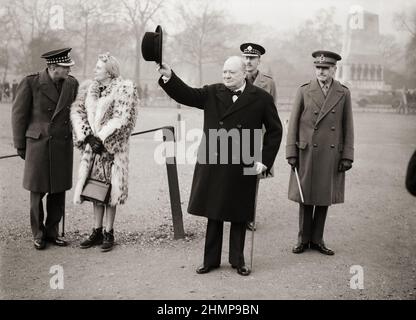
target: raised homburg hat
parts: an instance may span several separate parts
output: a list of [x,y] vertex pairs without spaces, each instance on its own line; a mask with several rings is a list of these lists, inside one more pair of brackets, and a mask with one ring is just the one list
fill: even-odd
[[154,61],[160,64],[162,63],[162,53],[163,37],[163,33],[162,29],[159,24],[154,32],[146,32],[143,37],[141,46],[142,54],[143,58],[147,61]]

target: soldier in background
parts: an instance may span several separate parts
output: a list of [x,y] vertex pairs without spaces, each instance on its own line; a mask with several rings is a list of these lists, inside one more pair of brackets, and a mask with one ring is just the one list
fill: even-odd
[[18,83],[16,79],[14,79],[12,83],[12,101],[14,101],[16,96],[18,85]]
[[[240,46],[241,53],[242,51],[243,60],[246,66],[246,71],[247,75],[246,79],[252,84],[266,91],[272,96],[276,105],[276,86],[274,81],[271,76],[264,73],[257,69],[261,61],[261,56],[266,52],[265,48],[258,44],[252,43],[245,43]],[[256,227],[252,221],[247,224],[247,229],[251,231],[255,231]],[[274,171],[272,167],[269,174],[270,178],[274,176]],[[262,175],[262,179],[267,176]]]

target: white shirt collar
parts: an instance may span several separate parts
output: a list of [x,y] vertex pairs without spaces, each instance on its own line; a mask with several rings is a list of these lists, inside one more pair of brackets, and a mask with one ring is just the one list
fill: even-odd
[[236,90],[234,91],[239,91],[243,92],[246,86],[246,80],[244,80],[244,82],[242,86]]

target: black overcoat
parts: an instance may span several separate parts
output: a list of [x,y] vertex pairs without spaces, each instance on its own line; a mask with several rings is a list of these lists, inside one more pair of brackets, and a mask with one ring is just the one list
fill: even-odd
[[[236,222],[252,221],[254,212],[256,181],[256,175],[248,175],[246,169],[256,161],[261,162],[271,169],[280,146],[282,135],[282,126],[272,96],[265,91],[246,82],[246,88],[234,104],[230,91],[222,84],[207,85],[202,88],[190,88],[173,73],[171,79],[165,84],[161,77],[159,83],[169,96],[181,104],[202,109],[204,113],[203,136],[198,152],[198,159],[195,167],[188,209],[188,213],[216,220]],[[249,159],[243,156],[243,148],[249,148],[253,159]],[[228,146],[228,152],[221,148],[221,141],[225,141]],[[262,146],[261,141],[263,124],[266,130]],[[224,139],[222,133],[233,137],[233,139]],[[212,163],[215,158],[217,163]],[[243,139],[244,135],[249,138]]]
[[12,122],[14,146],[18,149],[26,148],[26,155],[23,182],[23,187],[29,191],[48,193],[57,193],[71,189],[72,185],[73,155],[73,147],[71,126],[69,121],[70,107],[77,94],[78,82],[74,77],[70,76],[63,81],[61,93],[60,95],[55,85],[46,70],[27,76],[21,81],[18,87],[12,110]]

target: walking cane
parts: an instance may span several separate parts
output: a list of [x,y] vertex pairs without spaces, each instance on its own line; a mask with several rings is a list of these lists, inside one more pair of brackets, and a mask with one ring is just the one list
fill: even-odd
[[[302,190],[299,177],[297,169],[295,165],[294,170],[296,179],[300,195],[302,203],[304,203],[304,199]],[[284,125],[286,136],[288,133],[288,128],[287,130],[288,121],[286,118],[285,125]]]
[[65,237],[65,210],[62,217],[62,231],[61,236],[64,237]]
[[14,154],[12,155],[0,156],[0,160],[8,158],[17,157],[20,155]]
[[261,175],[257,175],[256,180],[255,198],[254,207],[253,226],[253,228],[251,238],[251,244],[250,263],[250,270],[253,270],[253,264],[254,246],[254,237],[255,231],[254,233],[255,228],[255,224],[257,205],[257,200],[259,183],[260,179],[259,176]]

